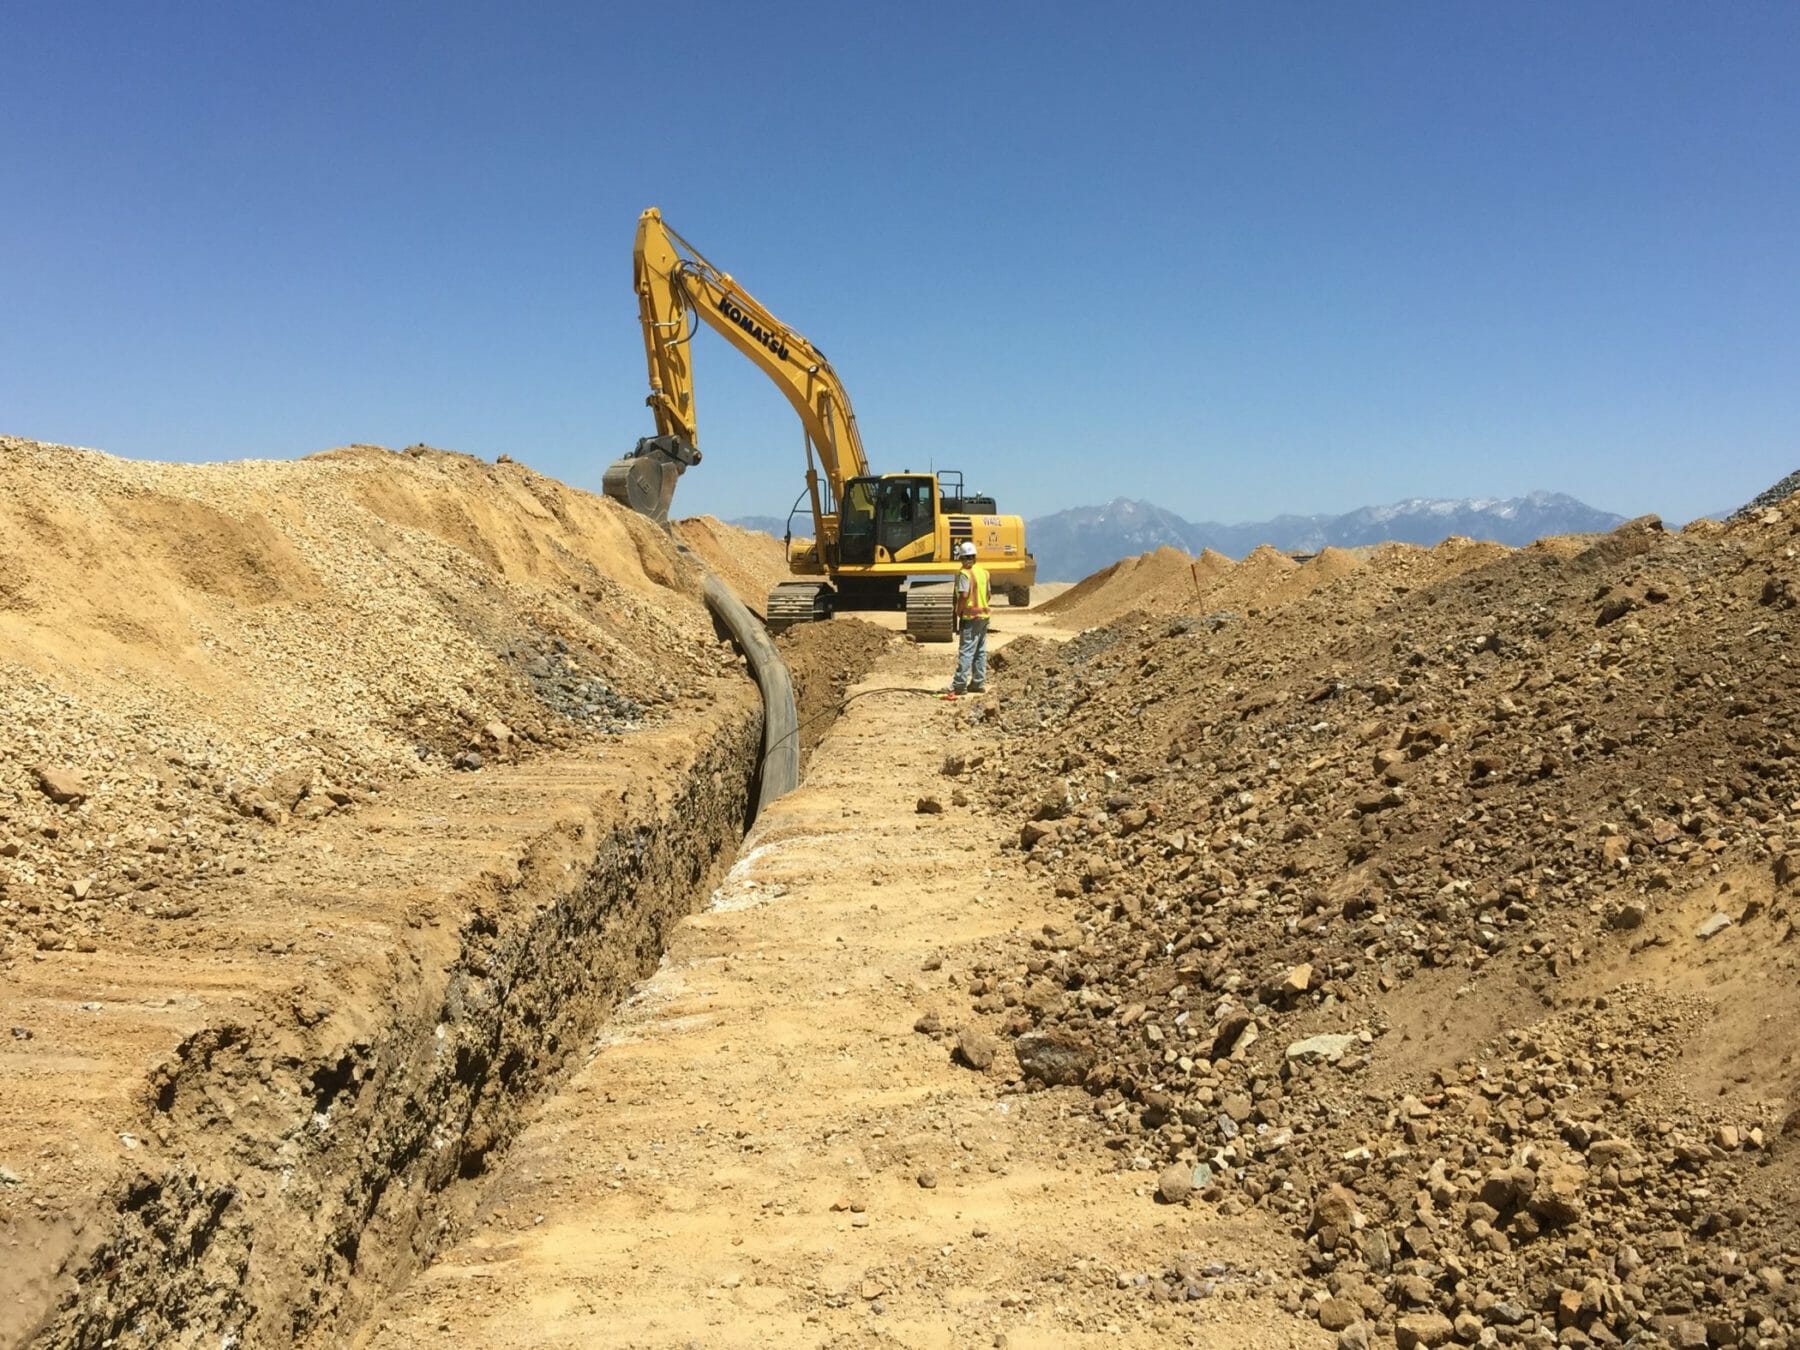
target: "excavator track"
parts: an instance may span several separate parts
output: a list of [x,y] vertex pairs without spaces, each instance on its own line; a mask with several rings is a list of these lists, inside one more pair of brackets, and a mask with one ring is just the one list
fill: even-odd
[[784,583],[772,588],[767,605],[767,627],[771,634],[778,634],[798,624],[823,620],[830,617],[833,592],[827,583]]
[[954,582],[915,583],[909,585],[906,596],[906,632],[918,642],[948,642],[954,640],[956,633]]

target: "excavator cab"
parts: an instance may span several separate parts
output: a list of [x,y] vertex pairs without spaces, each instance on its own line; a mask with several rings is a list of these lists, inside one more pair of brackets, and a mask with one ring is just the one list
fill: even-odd
[[870,565],[874,563],[878,529],[878,500],[880,480],[876,478],[856,478],[847,483],[839,505],[840,563],[850,565]]
[[[839,509],[840,561],[843,565],[870,565],[894,561],[930,561],[935,555],[936,515],[936,492],[934,479],[927,474],[852,478],[846,485]],[[925,548],[917,547],[923,539]]]
[[[933,559],[936,528],[935,512],[936,496],[934,479],[927,476],[891,476],[881,479],[878,501],[878,546],[892,561],[928,561]],[[922,550],[915,546],[922,540],[926,545]]]

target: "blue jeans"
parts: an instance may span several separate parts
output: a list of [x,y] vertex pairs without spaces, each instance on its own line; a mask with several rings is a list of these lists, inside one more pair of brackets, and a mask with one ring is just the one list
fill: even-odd
[[972,686],[985,686],[987,671],[987,648],[986,643],[989,619],[963,619],[960,630],[957,671],[951,688],[960,694]]

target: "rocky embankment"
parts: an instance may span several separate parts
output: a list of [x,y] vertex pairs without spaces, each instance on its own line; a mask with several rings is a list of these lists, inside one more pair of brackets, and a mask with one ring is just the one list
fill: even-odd
[[[1653,519],[1512,552],[1477,545],[1389,551],[1300,587],[1290,569],[1232,607],[1169,600],[1059,645],[1019,641],[997,659],[1001,732],[979,765],[953,760],[945,773],[979,780],[992,806],[1017,821],[1017,847],[1078,906],[1078,918],[967,972],[973,1012],[1010,1039],[1024,1079],[1085,1093],[1122,1166],[1155,1176],[1163,1202],[1271,1211],[1305,1243],[1288,1304],[1340,1334],[1340,1344],[1790,1346],[1800,1335],[1800,1232],[1792,1210],[1800,1145],[1791,1031],[1800,1019],[1792,846],[1800,793],[1793,608],[1800,586],[1800,501],[1669,534]],[[1173,1272],[1148,1293],[1182,1297]]]
[[[130,463],[87,451],[0,439],[0,1022],[7,1089],[0,1102],[0,1345],[334,1344],[374,1299],[459,1235],[478,1183],[545,1096],[579,1060],[613,1001],[657,963],[666,931],[731,863],[747,821],[762,724],[755,689],[699,602],[700,579],[661,529],[512,463],[359,447],[297,462],[194,466]],[[696,552],[729,554],[731,579],[754,604],[780,569],[779,547],[703,521],[682,525]],[[836,689],[874,658],[867,642],[799,643],[789,654],[802,688]]]
[[693,578],[650,524],[521,467],[426,450],[397,454],[363,446],[298,461],[199,466],[130,462],[90,452],[0,438],[0,810],[0,961],[103,943],[135,921],[189,908],[195,891],[254,866],[279,830],[363,808],[393,785],[590,744],[669,721],[737,679],[736,657],[717,642]]

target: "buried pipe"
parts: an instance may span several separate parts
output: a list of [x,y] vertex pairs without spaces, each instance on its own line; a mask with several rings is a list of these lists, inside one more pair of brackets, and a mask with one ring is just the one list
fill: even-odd
[[705,571],[704,597],[709,610],[722,622],[745,655],[760,692],[764,706],[763,747],[757,814],[798,785],[800,753],[795,697],[789,671],[762,623],[710,570]]
[[[96,1345],[134,1333],[144,1343],[174,1343],[179,1332],[253,1346],[350,1344],[357,1329],[468,1223],[480,1183],[596,1031],[608,1008],[653,967],[671,924],[701,904],[742,838],[750,709],[735,701],[711,717],[672,790],[613,807],[611,775],[555,777],[558,785],[497,843],[495,825],[519,811],[505,780],[457,794],[478,800],[452,817],[432,813],[422,787],[384,826],[383,872],[372,872],[368,919],[318,932],[333,959],[293,997],[257,1011],[225,991],[154,1069],[121,1123],[162,1143],[97,1178],[60,1233],[0,1262],[0,1346]],[[799,740],[793,680],[759,620],[709,572],[702,587],[708,608],[745,654],[764,705],[757,811],[798,785]],[[415,913],[411,869],[443,863],[447,838],[498,861],[432,876],[435,898],[418,938],[398,918]],[[335,882],[317,881],[296,902],[336,911]]]

